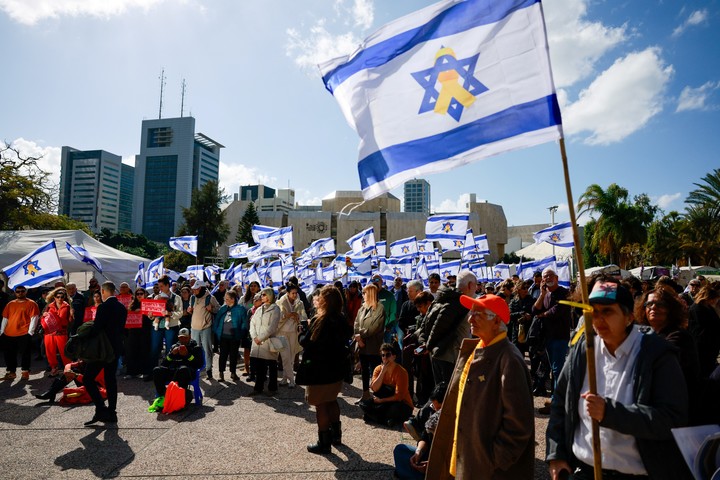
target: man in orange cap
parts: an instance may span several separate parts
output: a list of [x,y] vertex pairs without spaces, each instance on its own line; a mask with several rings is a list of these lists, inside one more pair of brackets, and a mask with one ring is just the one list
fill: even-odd
[[461,304],[470,310],[468,318],[474,338],[463,341],[446,396],[430,453],[426,478],[441,479],[532,479],[534,466],[534,414],[530,374],[519,351],[507,338],[507,324],[510,319],[510,312],[506,302],[499,296],[489,294],[479,298],[474,298],[464,295],[460,297]]

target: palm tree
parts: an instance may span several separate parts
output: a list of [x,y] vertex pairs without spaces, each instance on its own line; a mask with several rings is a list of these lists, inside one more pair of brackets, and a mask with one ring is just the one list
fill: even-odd
[[706,183],[693,183],[697,188],[691,192],[685,202],[693,206],[700,206],[709,209],[711,214],[717,219],[720,214],[720,169],[716,169],[701,179]]

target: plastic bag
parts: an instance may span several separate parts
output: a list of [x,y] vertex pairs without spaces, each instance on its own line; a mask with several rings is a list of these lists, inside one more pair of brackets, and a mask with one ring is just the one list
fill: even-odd
[[185,407],[186,402],[185,389],[179,386],[177,382],[171,381],[166,388],[165,398],[162,412],[165,414],[169,414],[181,410]]

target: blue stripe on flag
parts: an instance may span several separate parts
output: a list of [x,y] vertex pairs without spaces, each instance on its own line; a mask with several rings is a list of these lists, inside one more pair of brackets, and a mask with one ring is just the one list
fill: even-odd
[[539,130],[561,124],[561,115],[556,95],[554,94],[533,101],[517,105],[446,132],[392,146],[375,152],[360,160],[358,166],[362,191],[398,173],[450,158],[483,145],[489,144],[525,133]]
[[343,82],[355,74],[365,69],[380,66],[407,52],[420,44],[433,39],[454,35],[469,29],[498,22],[515,11],[534,5],[541,0],[470,0],[455,5],[438,14],[428,22],[416,28],[406,31],[365,49],[345,63],[337,67],[322,77],[326,87],[331,93]]
[[16,287],[21,285],[30,288],[46,283],[48,281],[64,276],[64,271],[65,270],[61,269],[32,278],[21,282],[14,285]]
[[12,275],[28,260],[43,252],[54,249],[56,248],[54,240],[43,246],[31,253],[22,258],[12,265],[3,270],[3,271],[8,278]]

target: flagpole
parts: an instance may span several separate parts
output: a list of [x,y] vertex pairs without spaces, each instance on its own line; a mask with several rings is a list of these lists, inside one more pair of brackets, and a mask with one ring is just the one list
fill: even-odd
[[[580,291],[582,295],[582,303],[589,305],[589,296],[584,268],[584,262],[579,240],[579,233],[577,225],[573,198],[570,181],[569,170],[564,140],[562,136],[559,141],[563,167],[566,191],[576,253],[576,258],[580,280]],[[593,327],[593,317],[591,311],[584,310],[583,312],[586,341],[586,355],[589,390],[591,394],[597,394],[597,387],[594,338],[595,334]],[[602,480],[602,470],[601,447],[599,432],[599,421],[592,419],[592,440],[594,464],[594,480]]]

